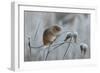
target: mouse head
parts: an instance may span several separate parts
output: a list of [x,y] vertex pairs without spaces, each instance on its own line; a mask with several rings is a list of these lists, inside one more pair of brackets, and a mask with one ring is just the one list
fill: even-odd
[[53,25],[53,29],[54,33],[57,33],[61,31],[61,28],[59,26],[55,25],[54,27]]

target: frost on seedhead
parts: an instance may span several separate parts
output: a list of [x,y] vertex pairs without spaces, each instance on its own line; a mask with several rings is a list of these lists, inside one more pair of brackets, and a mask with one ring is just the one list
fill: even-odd
[[78,33],[77,32],[73,32],[73,39],[76,44],[78,37]]
[[67,35],[64,41],[67,41],[72,38],[72,32],[67,32]]
[[84,43],[80,43],[80,45],[81,55],[83,53],[85,55],[88,48],[88,45]]

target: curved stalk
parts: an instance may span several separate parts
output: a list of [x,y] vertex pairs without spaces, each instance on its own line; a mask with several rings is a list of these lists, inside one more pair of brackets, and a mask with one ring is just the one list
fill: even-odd
[[71,43],[72,37],[71,37],[70,41],[66,50],[64,54],[63,58],[63,60],[66,55],[69,49]]
[[46,61],[49,54],[49,50],[48,49],[45,59]]

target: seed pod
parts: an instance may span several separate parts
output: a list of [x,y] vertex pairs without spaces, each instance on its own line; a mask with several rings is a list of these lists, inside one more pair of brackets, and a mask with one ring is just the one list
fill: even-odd
[[79,33],[75,32],[73,34],[73,39],[75,43],[77,42],[78,34]]
[[68,32],[66,37],[64,41],[68,41],[67,40],[72,38],[72,33],[70,32]]
[[83,53],[85,55],[88,48],[88,45],[84,43],[81,43],[80,45],[81,55]]

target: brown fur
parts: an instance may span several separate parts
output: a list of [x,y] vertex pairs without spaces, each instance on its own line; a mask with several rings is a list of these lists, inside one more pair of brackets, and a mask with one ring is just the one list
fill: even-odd
[[52,38],[57,37],[57,35],[61,30],[61,28],[60,27],[55,25],[56,26],[52,26],[44,31],[43,36],[43,43],[45,46],[48,45],[52,44],[53,42],[56,38],[54,39]]

